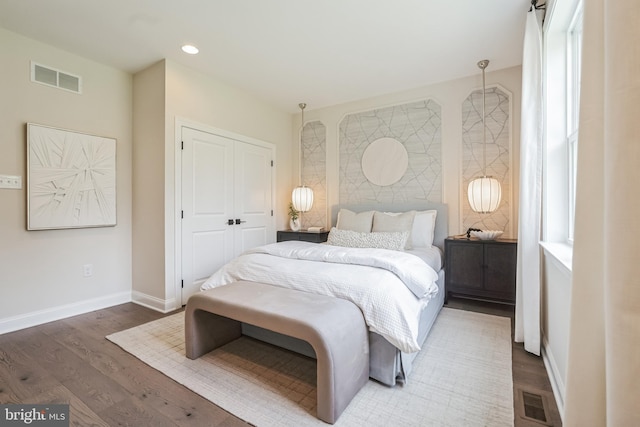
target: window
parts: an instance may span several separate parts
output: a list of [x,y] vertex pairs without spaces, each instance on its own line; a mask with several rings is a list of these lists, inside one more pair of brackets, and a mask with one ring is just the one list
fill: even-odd
[[581,58],[582,38],[582,0],[552,1],[546,14],[543,29],[543,60],[544,130],[545,153],[544,162],[544,185],[543,190],[544,216],[543,241],[563,244],[569,247],[573,242],[574,216],[578,142]]
[[567,137],[566,141],[567,151],[568,189],[568,223],[567,238],[569,243],[573,243],[573,232],[574,228],[576,185],[579,117],[581,70],[582,36],[582,26],[583,20],[581,3],[579,3],[574,13],[568,30],[567,39]]

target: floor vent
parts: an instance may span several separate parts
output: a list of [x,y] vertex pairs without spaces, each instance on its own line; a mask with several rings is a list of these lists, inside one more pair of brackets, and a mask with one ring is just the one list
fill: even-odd
[[49,86],[56,87],[65,90],[80,94],[82,93],[82,81],[81,77],[33,62],[31,62],[31,81]]
[[534,392],[528,391],[520,390],[520,399],[521,403],[520,408],[520,416],[526,420],[533,421],[539,424],[547,426],[553,426],[548,413],[546,398],[543,396]]

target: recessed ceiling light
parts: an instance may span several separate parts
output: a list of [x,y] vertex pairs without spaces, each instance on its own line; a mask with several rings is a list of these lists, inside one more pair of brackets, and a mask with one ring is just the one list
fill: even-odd
[[183,45],[182,48],[182,50],[186,53],[196,55],[199,51],[200,50],[196,47],[192,45]]

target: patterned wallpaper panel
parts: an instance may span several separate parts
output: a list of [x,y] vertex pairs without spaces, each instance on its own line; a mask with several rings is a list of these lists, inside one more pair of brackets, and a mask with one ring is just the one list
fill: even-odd
[[[339,125],[339,200],[341,204],[347,203],[351,204],[380,202],[384,203],[422,201],[427,200],[441,202],[442,198],[441,114],[441,106],[433,100],[425,100],[346,115]],[[368,145],[381,138],[393,138],[402,144],[408,153],[408,165],[405,173],[397,182],[386,186],[376,185],[367,180],[362,170],[361,160]]]
[[317,226],[326,227],[327,221],[326,161],[326,127],[321,121],[315,121],[304,124],[302,135],[302,183],[312,189],[314,193],[314,202],[311,210],[302,214],[302,227],[306,229],[310,226]]
[[462,107],[462,185],[461,194],[463,199],[461,204],[462,214],[462,231],[466,231],[469,227],[490,230],[504,230],[505,236],[511,234],[512,226],[511,214],[512,210],[511,189],[512,182],[511,171],[511,132],[510,125],[511,95],[497,86],[486,90],[486,175],[495,178],[501,183],[502,191],[502,198],[500,206],[495,212],[488,214],[482,214],[473,212],[470,207],[467,196],[468,185],[471,180],[483,174],[482,96],[482,89],[472,92],[464,101]]

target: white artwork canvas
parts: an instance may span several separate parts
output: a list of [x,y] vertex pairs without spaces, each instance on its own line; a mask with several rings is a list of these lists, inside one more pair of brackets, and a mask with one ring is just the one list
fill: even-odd
[[91,135],[29,123],[27,127],[27,166],[28,170],[27,225],[28,230],[35,230],[116,226],[116,139]]

